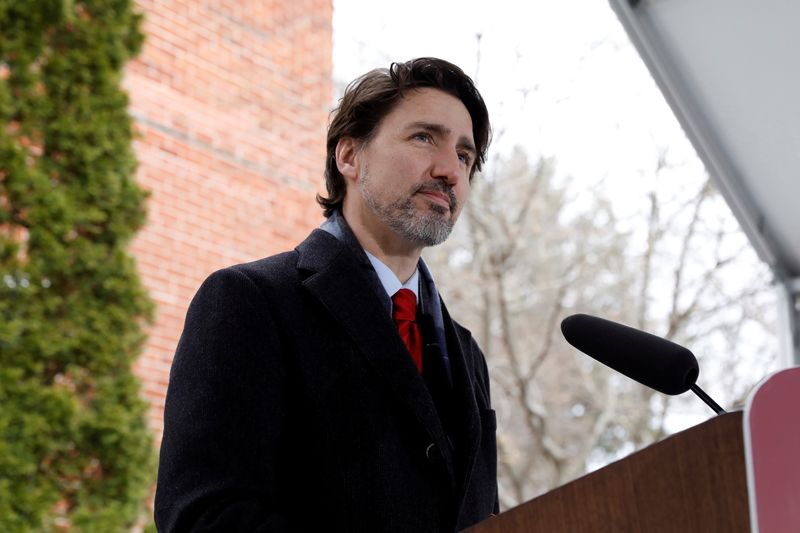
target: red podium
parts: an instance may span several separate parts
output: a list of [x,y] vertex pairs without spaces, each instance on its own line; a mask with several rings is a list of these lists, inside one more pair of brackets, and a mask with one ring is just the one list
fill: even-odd
[[744,414],[740,411],[721,415],[666,439],[466,530],[470,533],[505,533],[528,532],[559,533],[622,533],[626,532],[669,533],[749,532],[768,533],[800,533],[800,374],[800,367],[777,373],[765,381],[751,394]]
[[744,436],[752,531],[762,533],[800,532],[800,409],[800,367],[779,371],[764,381],[750,396],[746,405],[744,419]]

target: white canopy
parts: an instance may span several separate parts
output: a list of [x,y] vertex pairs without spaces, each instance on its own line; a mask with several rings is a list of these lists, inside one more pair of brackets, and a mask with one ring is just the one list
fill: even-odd
[[800,33],[800,0],[609,0],[612,6],[714,180],[761,258],[771,266],[786,298],[783,312],[786,328],[785,346],[796,364],[800,364]]

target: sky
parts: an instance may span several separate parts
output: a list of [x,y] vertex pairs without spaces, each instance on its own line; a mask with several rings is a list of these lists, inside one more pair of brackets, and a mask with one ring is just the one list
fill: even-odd
[[685,166],[695,181],[702,179],[703,167],[606,0],[467,1],[460,2],[407,0],[403,2],[334,0],[334,79],[343,84],[372,68],[430,54],[452,61],[473,77],[487,102],[495,131],[490,156],[506,154],[515,144],[523,147],[532,156],[556,157],[558,173],[588,185],[602,180],[614,195],[632,196],[644,194],[650,185],[644,177],[653,170],[659,151],[668,147],[671,160]]

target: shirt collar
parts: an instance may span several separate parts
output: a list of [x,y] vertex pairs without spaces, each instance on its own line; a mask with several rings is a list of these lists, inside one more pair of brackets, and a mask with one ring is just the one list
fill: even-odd
[[419,302],[419,269],[417,268],[407,282],[403,284],[392,270],[376,257],[365,250],[366,255],[378,276],[388,296],[391,297],[403,287],[412,291]]

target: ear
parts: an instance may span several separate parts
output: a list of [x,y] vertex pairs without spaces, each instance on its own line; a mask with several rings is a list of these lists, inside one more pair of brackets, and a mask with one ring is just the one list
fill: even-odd
[[356,182],[359,170],[359,154],[361,147],[361,142],[351,137],[343,137],[338,140],[335,153],[337,168],[347,182]]

